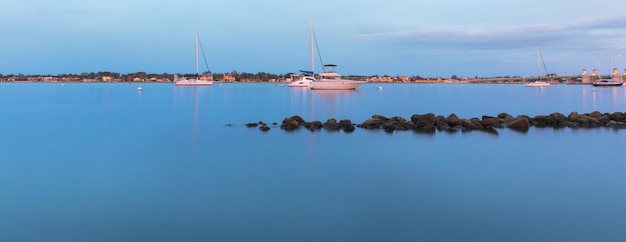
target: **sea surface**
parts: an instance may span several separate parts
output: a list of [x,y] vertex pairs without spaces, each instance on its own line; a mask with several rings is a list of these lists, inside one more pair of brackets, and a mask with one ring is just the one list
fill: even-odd
[[[463,119],[506,112],[514,116],[578,112],[626,112],[626,87],[597,87],[582,85],[555,85],[545,88],[529,88],[522,85],[402,84],[364,84],[355,91],[312,91],[300,88],[278,87],[272,84],[216,84],[210,87],[176,87],[172,84],[38,83],[0,83],[0,241],[420,241],[626,241],[626,129],[598,128],[533,128],[523,133],[504,128],[492,133],[478,131],[421,133],[409,131],[388,132],[357,128],[353,133],[307,130],[285,131],[278,128],[284,118],[298,114],[306,120],[348,119],[360,124],[375,114],[408,118],[413,114],[457,115]],[[267,122],[272,129],[265,133],[244,124],[258,121]]]

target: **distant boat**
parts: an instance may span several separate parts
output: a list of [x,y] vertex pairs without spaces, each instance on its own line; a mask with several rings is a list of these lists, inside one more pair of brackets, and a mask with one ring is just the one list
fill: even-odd
[[621,82],[615,81],[611,79],[603,79],[593,82],[592,83],[593,86],[608,87],[617,86],[621,86],[625,83]]
[[339,74],[335,71],[336,65],[332,64],[328,64],[323,66],[330,69],[319,74],[320,78],[319,80],[316,80],[311,83],[311,90],[354,90],[366,81],[358,81],[345,79]]
[[[601,75],[598,75],[598,79],[592,83],[593,86],[606,87],[622,86],[623,85],[623,81],[617,81],[614,79],[613,72],[612,72],[610,77],[609,79],[603,78],[601,78]],[[611,68],[612,68],[612,62],[611,64],[612,56],[612,48],[609,48],[609,60]]]
[[528,87],[546,87],[550,86],[550,83],[549,82],[541,81],[541,65],[543,62],[544,68],[545,69],[547,74],[547,68],[545,68],[545,64],[542,57],[539,46],[537,47],[538,69],[538,80],[531,82],[529,82],[525,83],[525,86]]
[[196,31],[196,39],[195,37],[196,43],[196,73],[195,78],[191,79],[187,79],[183,77],[182,79],[175,78],[175,86],[211,86],[213,83],[212,76],[210,71],[203,73],[203,79],[199,78],[198,71],[198,47],[199,41],[198,34]]
[[[354,90],[366,81],[359,81],[344,79],[335,70],[338,65],[332,64],[323,65],[323,72],[319,74],[319,79],[315,79],[314,74],[314,59],[315,55],[314,51],[316,44],[314,35],[312,21],[310,24],[311,53],[312,70],[308,73],[311,76],[303,75],[301,79],[302,80],[301,85],[308,85],[311,90]],[[331,69],[326,72],[326,68]]]
[[314,79],[313,75],[313,72],[311,71],[300,71],[301,73],[301,75],[296,79],[292,81],[287,85],[290,87],[310,87],[312,82],[316,80]]
[[550,86],[550,83],[542,81],[532,81],[534,82],[529,82],[524,85],[527,87],[545,87]]
[[140,87],[138,87],[137,90],[139,92],[141,92],[143,89]]

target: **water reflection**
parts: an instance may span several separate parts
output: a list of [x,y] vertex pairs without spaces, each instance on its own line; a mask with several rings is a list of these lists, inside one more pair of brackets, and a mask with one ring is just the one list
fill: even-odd
[[583,104],[586,110],[601,111],[605,109],[604,105],[608,104],[612,107],[611,110],[616,109],[613,107],[618,107],[624,104],[619,101],[622,100],[626,97],[626,90],[622,87],[603,87],[585,86],[581,89],[582,93]]

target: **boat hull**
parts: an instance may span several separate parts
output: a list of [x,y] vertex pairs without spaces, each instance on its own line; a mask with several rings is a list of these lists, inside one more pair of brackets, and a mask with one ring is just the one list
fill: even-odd
[[175,82],[175,86],[211,86],[213,83],[213,81],[199,80],[195,80],[191,81],[187,80],[181,80],[183,81],[179,81]]
[[290,83],[287,85],[290,87],[308,87],[310,86],[310,82],[298,81]]
[[609,87],[618,86],[622,86],[623,84],[623,82],[596,82],[591,84],[594,86]]
[[537,82],[530,82],[525,84],[526,87],[546,87],[550,86],[550,83],[545,82],[541,82],[539,81]]
[[314,90],[354,90],[360,86],[362,84],[366,82],[364,81],[315,81],[311,83],[311,89]]

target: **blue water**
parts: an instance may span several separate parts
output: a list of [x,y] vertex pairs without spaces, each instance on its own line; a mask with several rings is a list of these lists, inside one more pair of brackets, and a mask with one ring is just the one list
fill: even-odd
[[[359,124],[374,114],[409,117],[430,112],[446,116],[453,112],[463,119],[507,112],[513,116],[596,111],[607,112],[626,111],[626,88],[601,88],[577,85],[554,85],[547,88],[527,88],[520,85],[433,85],[367,84],[354,91],[313,91],[262,84],[217,84],[211,87],[175,87],[171,84],[141,84],[143,92],[136,92],[137,84],[81,84],[1,83],[0,88],[0,241],[626,241],[626,160],[622,157],[626,131],[607,128],[585,129],[532,128],[526,133],[500,128],[497,134],[482,132],[439,132],[428,134],[406,131],[390,133],[358,129],[352,133],[298,130],[288,133],[271,124],[293,115],[301,115],[306,121],[348,118]],[[272,129],[267,132],[245,127],[246,122],[268,122]]]

